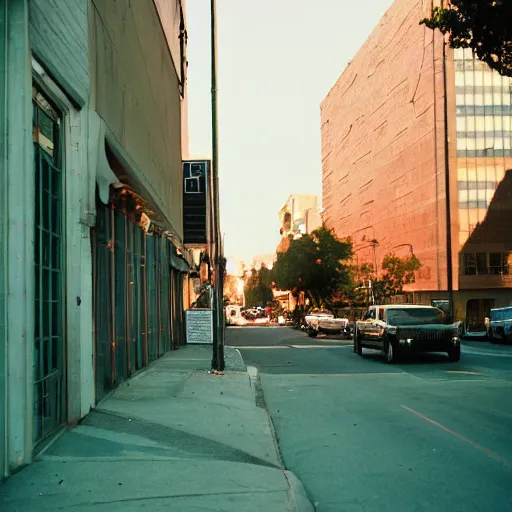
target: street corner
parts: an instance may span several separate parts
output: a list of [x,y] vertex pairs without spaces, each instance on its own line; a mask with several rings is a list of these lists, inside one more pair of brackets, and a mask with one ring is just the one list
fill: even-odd
[[284,473],[287,480],[289,491],[289,496],[290,502],[295,512],[315,512],[315,507],[309,498],[302,482],[298,479],[296,475],[290,471],[284,469]]
[[225,361],[225,370],[228,372],[243,372],[247,370],[247,368],[240,352],[237,348],[231,347],[225,347],[224,351]]

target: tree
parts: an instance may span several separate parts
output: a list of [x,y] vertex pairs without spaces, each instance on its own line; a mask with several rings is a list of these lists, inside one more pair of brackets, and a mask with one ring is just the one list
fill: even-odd
[[405,258],[401,258],[392,253],[388,253],[384,258],[382,264],[382,269],[384,273],[380,280],[376,280],[373,284],[373,288],[376,301],[381,303],[393,296],[403,294],[403,287],[407,284],[415,283],[415,272],[421,268],[421,264],[417,257],[413,255]]
[[333,230],[322,226],[309,235],[304,235],[299,239],[291,240],[287,252],[277,253],[277,260],[272,270],[272,278],[278,288],[282,290],[290,290],[297,296],[300,291],[306,292],[314,306],[323,306],[332,295],[341,289],[347,289],[351,287],[350,273],[348,269],[347,262],[351,256],[352,250],[350,241],[342,241],[337,238]]
[[452,0],[446,7],[434,7],[430,18],[423,19],[419,22],[431,29],[438,29],[444,34],[449,33],[449,43],[452,48],[471,48],[477,57],[504,76],[512,77],[512,0]]
[[364,263],[358,267],[353,267],[352,271],[353,273],[353,279],[356,286],[350,296],[353,305],[367,305],[371,303],[372,297],[372,291],[369,284],[375,282],[375,270],[373,265],[369,263]]
[[245,284],[244,290],[246,306],[249,307],[255,307],[259,306],[264,307],[273,302],[273,295],[271,285],[270,270],[264,265],[262,265],[259,271],[254,268],[251,269],[251,273]]

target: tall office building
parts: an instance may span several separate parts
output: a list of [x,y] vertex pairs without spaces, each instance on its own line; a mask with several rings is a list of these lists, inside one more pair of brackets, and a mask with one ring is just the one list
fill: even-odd
[[429,14],[431,5],[420,0],[396,0],[322,102],[321,111],[324,221],[328,227],[333,227],[339,237],[352,237],[357,264],[377,262],[376,275],[385,253],[405,256],[412,251],[422,263],[415,282],[407,287],[405,300],[425,303],[452,300],[455,318],[466,319],[468,330],[479,331],[491,307],[508,306],[512,300],[512,231],[509,227],[512,220],[512,170],[511,78],[503,77],[475,58],[469,50],[453,50],[444,45],[443,36],[418,23]]

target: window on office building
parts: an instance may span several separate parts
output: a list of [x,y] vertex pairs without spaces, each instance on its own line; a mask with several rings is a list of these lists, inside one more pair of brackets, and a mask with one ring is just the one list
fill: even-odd
[[508,254],[499,252],[500,253],[489,253],[489,266],[490,274],[495,275],[509,275],[508,258]]

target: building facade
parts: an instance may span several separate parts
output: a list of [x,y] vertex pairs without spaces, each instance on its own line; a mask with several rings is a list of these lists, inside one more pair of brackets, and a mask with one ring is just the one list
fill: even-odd
[[311,194],[291,194],[285,203],[278,213],[280,222],[280,234],[282,238],[276,252],[282,252],[287,250],[290,238],[294,238],[303,234],[309,234],[322,225],[322,221],[318,204],[318,196]]
[[186,144],[182,111],[186,111],[185,14],[182,0],[144,2],[84,0],[5,0],[0,8],[1,103],[0,108],[0,256],[0,441],[0,471],[3,477],[27,463],[65,426],[80,421],[112,388],[163,353],[184,343],[183,313],[189,293],[188,272],[192,264],[191,254],[183,246],[182,145]]
[[511,135],[511,80],[492,71],[466,51],[453,51],[444,44],[443,36],[419,24],[419,20],[430,14],[431,4],[416,0],[396,0],[335,84],[321,105],[322,159],[324,222],[342,238],[351,237],[358,263],[372,263],[377,278],[383,257],[390,252],[404,257],[412,250],[422,264],[414,284],[408,286],[406,300],[424,303],[449,299],[452,291],[455,318],[465,319],[469,330],[482,330],[484,319],[491,307],[509,305],[512,298],[509,260],[512,249],[512,237],[504,226],[511,217],[510,203]]

